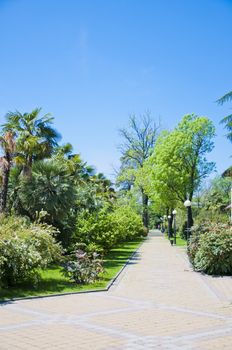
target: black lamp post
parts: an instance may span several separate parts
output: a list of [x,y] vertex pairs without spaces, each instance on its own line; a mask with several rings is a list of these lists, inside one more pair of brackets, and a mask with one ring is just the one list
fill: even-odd
[[175,210],[174,209],[172,213],[173,215],[173,219],[174,233],[174,243],[176,246],[176,217],[177,211]]
[[187,212],[187,230],[186,228],[187,233],[186,238],[187,236],[187,243],[189,240],[190,234],[191,224],[192,226],[191,217],[191,204],[192,204],[190,200],[186,200],[184,203],[185,208],[186,206]]
[[173,239],[172,230],[172,226],[171,219],[172,219],[171,215],[168,215],[168,235],[171,245],[173,245]]

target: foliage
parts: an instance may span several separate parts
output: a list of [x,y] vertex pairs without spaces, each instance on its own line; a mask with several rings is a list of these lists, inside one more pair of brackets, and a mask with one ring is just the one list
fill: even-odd
[[6,122],[3,126],[3,132],[13,132],[16,136],[16,147],[17,155],[14,160],[23,167],[23,171],[24,175],[30,175],[32,163],[36,160],[40,160],[51,156],[56,146],[60,136],[52,126],[53,118],[48,114],[40,117],[41,108],[36,108],[30,113],[11,112],[7,113],[6,118]]
[[105,251],[107,251],[117,244],[119,242],[127,240],[130,240],[143,234],[143,226],[140,217],[128,206],[115,207],[114,209],[105,206],[97,212],[90,213],[85,211],[78,217],[77,228],[76,232],[73,236],[73,242],[83,242],[87,244],[94,243]]
[[131,255],[138,247],[142,240],[140,239],[135,241],[123,243],[117,246],[117,248],[112,249],[104,258],[104,272],[99,280],[98,280],[93,284],[76,284],[68,278],[63,275],[62,270],[63,270],[59,265],[55,264],[51,265],[47,268],[39,271],[41,277],[36,287],[32,289],[30,282],[10,287],[12,288],[0,288],[0,301],[11,298],[35,296],[40,296],[63,293],[88,291],[91,290],[97,290],[105,288],[116,275],[126,262]]
[[95,211],[91,213],[87,211],[83,211],[77,218],[77,227],[72,240],[74,243],[79,242],[83,242],[87,244],[94,243],[102,248],[106,251],[110,249],[117,241],[113,224],[108,207],[107,206],[103,208],[102,207],[99,211]]
[[193,115],[186,115],[174,130],[170,132],[165,131],[159,137],[156,143],[153,153],[145,163],[143,168],[137,174],[138,181],[143,181],[145,184],[145,191],[156,205],[156,211],[162,212],[166,214],[170,212],[179,205],[183,207],[183,203],[188,197],[191,201],[194,194],[199,187],[203,179],[207,177],[214,167],[214,163],[206,161],[206,154],[212,150],[213,146],[213,139],[215,132],[212,122],[207,117],[201,117]]
[[194,260],[197,252],[199,248],[199,243],[201,235],[205,234],[209,232],[209,223],[205,221],[200,224],[196,225],[191,228],[191,233],[190,240],[188,246],[188,255],[191,263],[194,265]]
[[16,210],[21,214],[27,214],[34,221],[36,217],[36,213],[42,210],[46,211],[47,215],[44,219],[44,221],[58,228],[62,234],[59,234],[59,238],[66,246],[68,242],[68,237],[75,226],[75,211],[76,195],[74,181],[64,164],[59,163],[52,159],[45,161],[39,161],[33,164],[31,177],[20,177],[20,184],[17,191],[17,196],[18,200]]
[[10,286],[32,279],[34,283],[38,281],[38,268],[46,268],[52,261],[56,261],[60,259],[62,251],[60,245],[56,243],[54,236],[56,232],[53,227],[43,224],[31,224],[23,218],[15,217],[5,218],[1,218],[0,235],[0,285],[5,286]]
[[144,235],[144,229],[140,216],[129,206],[116,206],[113,211],[111,215],[111,219],[114,225],[117,239],[117,242],[122,241],[127,241],[132,240],[139,236]]
[[212,170],[215,165],[211,162],[207,162],[205,155],[212,150],[213,146],[212,139],[214,135],[215,131],[211,121],[205,117],[199,117],[195,115],[186,115],[178,125],[176,129],[169,133],[163,133],[159,139],[150,162],[154,164],[154,172],[153,172],[156,188],[160,185],[160,192],[162,191],[167,199],[170,200],[172,196],[178,201],[182,202],[188,197],[192,199],[194,193],[199,186],[201,182]]
[[[226,129],[227,129],[228,132],[226,136],[232,143],[232,114],[231,114],[225,117],[221,120],[221,124],[224,124]],[[230,91],[220,98],[217,102],[222,105],[227,102],[230,101],[232,101],[232,91]]]
[[77,245],[77,248],[73,255],[70,256],[66,259],[68,260],[64,265],[63,274],[72,280],[76,283],[81,284],[94,283],[98,279],[100,274],[104,271],[103,268],[103,263],[101,259],[99,259],[99,254],[95,252],[88,251],[87,245],[82,243],[82,244]]
[[113,205],[116,198],[115,192],[110,181],[105,178],[102,174],[97,174],[92,176],[84,183],[80,184],[76,187],[77,195],[77,199],[76,203],[78,212],[85,210],[89,211],[90,213],[99,210],[108,204],[109,206]]
[[208,217],[212,221],[228,221],[228,215],[226,211],[226,207],[230,204],[231,178],[215,177],[211,182],[209,187],[203,191],[200,199],[202,207],[200,213],[200,218],[204,218]]
[[[150,156],[153,150],[156,140],[159,128],[152,120],[149,113],[144,114],[146,115],[141,116],[139,120],[134,116],[131,116],[129,120],[129,129],[120,129],[120,134],[123,139],[123,143],[120,145],[121,157],[121,165],[120,170],[117,177],[117,185],[123,189],[129,191],[135,183],[136,175],[137,170],[143,168],[144,163]],[[149,216],[148,211],[148,197],[147,193],[145,193],[143,184],[141,182],[138,186],[140,193],[142,205],[142,217],[144,226],[148,227]]]
[[223,224],[215,224],[209,223],[206,227],[202,226],[195,232],[191,238],[189,249],[189,255],[194,267],[197,271],[201,271],[209,274],[220,275],[232,275],[232,231],[231,227]]

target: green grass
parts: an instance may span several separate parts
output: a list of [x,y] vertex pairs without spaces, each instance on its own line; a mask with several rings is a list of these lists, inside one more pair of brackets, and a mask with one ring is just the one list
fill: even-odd
[[144,240],[142,239],[131,242],[127,242],[120,245],[116,248],[111,250],[106,256],[104,260],[104,267],[105,271],[103,274],[102,279],[93,284],[79,285],[69,281],[68,278],[64,277],[59,266],[52,266],[41,272],[41,280],[35,289],[30,284],[24,284],[13,288],[5,289],[0,289],[0,301],[8,299],[18,298],[23,297],[38,296],[63,293],[102,289],[105,288],[112,278],[114,278],[119,271],[134,251],[138,248],[139,244]]
[[187,241],[183,239],[179,236],[177,236],[176,239],[176,246],[187,246]]
[[[183,239],[178,235],[176,237],[176,246],[187,246],[187,241]],[[165,233],[165,238],[168,239],[168,235],[166,234]]]

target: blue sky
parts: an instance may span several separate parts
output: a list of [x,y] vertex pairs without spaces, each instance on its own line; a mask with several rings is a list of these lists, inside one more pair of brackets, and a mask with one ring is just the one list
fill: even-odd
[[129,114],[142,114],[148,109],[156,120],[161,118],[163,128],[173,128],[185,114],[194,112],[199,115],[205,115],[212,119],[217,129],[215,148],[209,158],[217,163],[217,168],[220,173],[231,164],[231,145],[224,136],[225,132],[219,122],[222,117],[230,112],[231,105],[218,106],[215,102],[217,98],[232,89],[232,47],[231,42],[232,0],[69,0],[0,0],[0,122],[4,122],[4,115],[10,110],[30,111],[35,107],[42,107],[44,113],[51,112],[55,119],[55,126],[63,136],[63,142],[72,142],[75,152],[81,153],[82,158],[109,176],[119,164],[117,146],[120,142],[118,128],[127,125]]

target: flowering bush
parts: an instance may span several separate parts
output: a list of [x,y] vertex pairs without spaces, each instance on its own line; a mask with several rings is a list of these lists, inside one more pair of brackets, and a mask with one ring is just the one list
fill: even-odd
[[206,222],[193,226],[191,229],[191,236],[188,247],[188,255],[191,263],[194,265],[194,262],[195,256],[199,248],[199,245],[200,237],[204,234],[208,233],[210,228],[210,223]]
[[225,224],[213,223],[215,224],[209,223],[205,225],[202,231],[198,229],[193,234],[190,241],[189,250],[188,248],[190,259],[194,267],[197,271],[201,271],[209,274],[220,275],[232,275],[232,231],[231,227]]
[[86,252],[88,249],[86,245],[82,243],[76,251],[70,256],[66,259],[68,260],[64,265],[63,274],[76,283],[80,284],[93,283],[99,278],[99,274],[103,272],[102,260],[99,258],[99,254],[95,252],[91,253]]
[[38,281],[39,276],[38,272],[38,268],[44,268],[53,261],[57,261],[61,258],[62,250],[60,244],[56,243],[54,236],[56,230],[51,226],[44,224],[31,224],[25,219],[17,217],[11,217],[7,218],[1,218],[0,227],[0,286],[8,287],[31,279],[34,284]]

